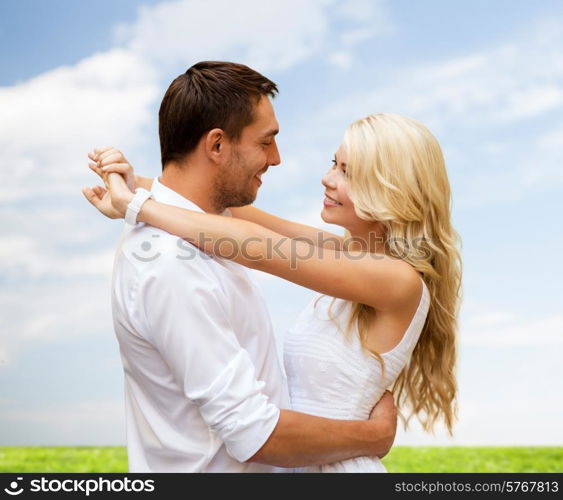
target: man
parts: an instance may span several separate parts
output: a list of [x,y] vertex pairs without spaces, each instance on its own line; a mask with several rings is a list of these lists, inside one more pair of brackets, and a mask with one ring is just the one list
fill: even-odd
[[[396,426],[396,415],[390,394],[383,397],[369,421],[332,420],[291,411],[283,372],[279,363],[269,316],[259,290],[241,265],[225,259],[213,258],[178,237],[141,223],[124,235],[115,259],[112,292],[113,319],[124,365],[129,466],[131,472],[220,472],[268,472],[290,467],[327,463],[364,455],[383,456],[392,444]],[[221,62],[200,62],[174,80],[164,96],[158,116],[163,172],[151,185],[152,198],[167,204],[229,216],[228,207],[248,205],[255,200],[263,172],[281,162],[275,139],[279,128],[270,99],[278,91],[274,83],[244,65]],[[122,158],[120,152],[108,148],[91,157],[102,167]],[[103,211],[104,192],[84,190],[88,200]]]

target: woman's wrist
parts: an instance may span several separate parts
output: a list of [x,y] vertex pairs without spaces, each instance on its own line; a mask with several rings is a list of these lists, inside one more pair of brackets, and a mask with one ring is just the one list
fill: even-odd
[[138,214],[137,215],[137,221],[140,222],[147,222],[147,213],[153,200],[149,199],[147,199],[143,204]]
[[121,215],[124,219],[129,205],[131,201],[132,201],[134,197],[134,193],[125,193],[119,197],[116,201],[115,207],[119,212]]
[[120,194],[118,198],[118,210],[122,213],[126,223],[133,225],[135,225],[140,222],[139,213],[146,200],[150,198],[151,194],[149,191],[142,188],[137,188],[134,194],[130,192]]

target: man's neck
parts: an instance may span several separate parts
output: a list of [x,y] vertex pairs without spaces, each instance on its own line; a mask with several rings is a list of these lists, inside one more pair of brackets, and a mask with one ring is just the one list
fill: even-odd
[[185,166],[167,165],[159,178],[159,182],[197,205],[205,212],[212,213],[219,213],[213,204],[213,184],[209,175],[205,175],[203,169],[191,168]]

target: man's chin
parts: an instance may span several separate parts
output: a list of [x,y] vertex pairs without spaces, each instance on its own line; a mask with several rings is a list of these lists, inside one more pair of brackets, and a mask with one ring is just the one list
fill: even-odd
[[252,194],[253,193],[249,193],[245,196],[243,197],[238,197],[234,200],[230,206],[233,207],[240,207],[252,204],[256,199],[257,195],[257,191]]
[[258,192],[260,188],[260,186],[256,186],[253,184],[249,189],[247,193],[246,201],[245,205],[253,204],[257,197]]

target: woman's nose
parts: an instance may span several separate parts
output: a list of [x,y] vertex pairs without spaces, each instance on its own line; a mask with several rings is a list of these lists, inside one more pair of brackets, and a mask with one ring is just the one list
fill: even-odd
[[332,167],[323,177],[321,181],[323,186],[326,187],[335,188],[336,184],[334,180],[332,175],[333,171]]

